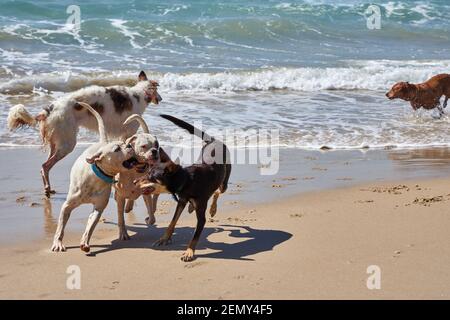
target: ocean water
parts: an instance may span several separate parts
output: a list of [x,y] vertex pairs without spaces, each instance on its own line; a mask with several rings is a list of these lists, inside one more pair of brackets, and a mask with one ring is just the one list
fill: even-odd
[[[442,0],[430,1],[377,1],[381,10],[381,30],[372,30],[366,27],[366,10],[373,1],[218,1],[214,0],[184,1],[122,1],[116,0],[82,1],[0,1],[0,146],[39,145],[40,141],[36,129],[27,129],[12,133],[6,129],[6,119],[9,107],[22,102],[33,112],[37,112],[57,97],[88,85],[133,84],[140,70],[145,70],[150,77],[159,81],[163,102],[157,106],[149,106],[144,116],[155,134],[166,143],[176,143],[168,137],[174,126],[156,115],[162,112],[201,122],[204,128],[215,131],[230,129],[280,129],[279,145],[286,148],[317,149],[324,146],[339,149],[446,146],[450,144],[450,117],[435,120],[432,112],[413,112],[406,102],[386,100],[384,93],[397,81],[421,82],[438,73],[450,73],[450,2]],[[66,24],[68,5],[79,5],[82,25],[79,30]],[[96,142],[96,135],[81,129],[79,142]],[[245,132],[237,143],[246,144]]]

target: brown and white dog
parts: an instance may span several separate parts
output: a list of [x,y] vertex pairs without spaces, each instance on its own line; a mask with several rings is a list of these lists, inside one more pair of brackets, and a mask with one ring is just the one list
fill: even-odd
[[117,138],[123,140],[133,135],[138,130],[138,124],[134,123],[124,127],[123,123],[131,114],[142,114],[149,103],[157,104],[162,100],[157,91],[158,82],[147,79],[145,72],[141,71],[138,78],[138,82],[134,87],[116,86],[106,87],[90,86],[61,97],[45,108],[36,116],[32,116],[23,105],[18,105],[11,108],[8,117],[8,126],[10,130],[26,126],[39,126],[41,136],[44,146],[49,146],[49,155],[47,161],[43,163],[41,173],[44,185],[45,193],[48,197],[53,191],[50,186],[49,173],[51,168],[73,150],[76,144],[79,127],[83,127],[93,131],[98,131],[98,126],[94,116],[77,102],[83,102],[88,104],[102,116],[108,138]]
[[[447,105],[448,100],[450,96],[450,74],[440,74],[435,76],[434,76],[425,82],[418,84],[411,84],[408,82],[402,82],[396,83],[386,95],[390,100],[398,98],[409,102],[414,110],[421,108],[429,110],[437,107],[441,117],[443,114],[443,110]],[[440,104],[440,97],[446,96],[442,108]]]

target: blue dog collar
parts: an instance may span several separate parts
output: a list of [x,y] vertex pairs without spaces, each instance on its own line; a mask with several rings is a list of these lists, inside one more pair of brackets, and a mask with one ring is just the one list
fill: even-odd
[[114,177],[110,176],[106,174],[94,163],[92,165],[91,163],[91,168],[95,175],[99,178],[105,182],[109,184],[113,184],[118,181],[114,180]]

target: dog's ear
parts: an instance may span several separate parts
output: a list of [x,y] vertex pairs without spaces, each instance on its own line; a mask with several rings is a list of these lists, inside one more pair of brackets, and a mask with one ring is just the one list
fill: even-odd
[[138,80],[141,81],[147,81],[148,79],[144,71],[142,71],[139,73]]
[[150,92],[150,102],[154,104],[159,104],[160,101],[162,101],[162,99],[158,92],[157,91],[157,87],[159,86],[158,82],[154,81],[155,80],[150,80],[150,84],[151,84],[149,92]]
[[137,135],[132,135],[134,136],[129,137],[125,142],[126,145],[134,143],[134,142],[137,138]]
[[167,163],[164,168],[164,172],[167,173],[172,173],[176,171],[179,166],[175,163],[171,161]]
[[98,161],[101,161],[103,157],[103,156],[102,152],[97,152],[97,153],[90,157],[86,158],[86,160],[89,164],[93,164]]
[[162,163],[166,162],[170,162],[171,160],[167,153],[161,148],[159,150],[160,158],[160,160]]

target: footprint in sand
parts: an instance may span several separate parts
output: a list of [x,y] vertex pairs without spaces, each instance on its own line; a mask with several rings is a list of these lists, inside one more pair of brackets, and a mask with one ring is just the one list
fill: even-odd
[[400,257],[400,254],[403,253],[399,250],[395,250],[397,251],[394,251],[394,253],[393,257],[396,258]]
[[188,264],[185,264],[184,268],[189,269],[200,266],[201,265],[203,265],[207,263],[208,262],[202,261],[195,261],[197,262],[192,262]]
[[283,186],[280,184],[272,184],[272,188],[280,188]]
[[387,193],[391,194],[398,195],[402,194],[402,191],[406,191],[406,192],[410,191],[410,188],[408,186],[404,185],[397,185],[399,186],[389,187],[372,187],[365,189],[360,189],[360,191],[368,191],[376,193]]
[[413,202],[413,204],[417,204],[425,206],[431,206],[433,203],[445,201],[444,197],[442,196],[434,196],[436,197],[422,198],[416,198]]
[[361,204],[368,203],[372,203],[375,201],[373,200],[358,200],[354,202],[356,203],[360,203]]

